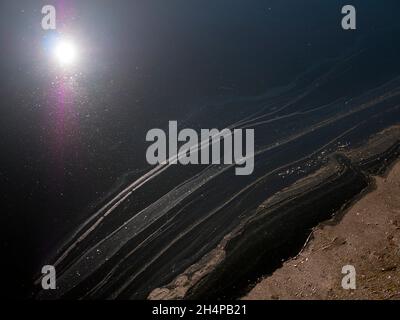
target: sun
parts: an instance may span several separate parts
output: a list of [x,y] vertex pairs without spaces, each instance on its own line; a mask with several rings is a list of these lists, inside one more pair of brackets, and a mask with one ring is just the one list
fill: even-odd
[[75,44],[72,40],[68,39],[59,39],[56,43],[54,49],[54,56],[57,61],[62,67],[66,67],[74,65],[77,61],[78,57],[78,50]]

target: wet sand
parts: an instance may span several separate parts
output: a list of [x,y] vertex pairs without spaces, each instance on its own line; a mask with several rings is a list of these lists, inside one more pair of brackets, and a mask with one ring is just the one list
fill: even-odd
[[[380,177],[375,177],[375,189],[364,196],[349,209],[338,223],[325,223],[315,228],[308,242],[298,256],[284,263],[282,267],[258,283],[244,299],[254,300],[275,299],[370,299],[374,300],[389,299],[400,299],[400,162],[397,162],[386,176]],[[341,284],[343,276],[341,272],[344,265],[353,265],[356,270],[356,290],[344,290]]]
[[[329,230],[329,226],[339,226],[343,223],[348,228],[338,235],[333,235],[319,246],[317,251],[325,251],[334,247],[357,243],[352,236],[369,250],[366,254],[384,259],[380,253],[366,242],[364,238],[376,233],[380,224],[384,234],[390,230],[382,221],[377,222],[366,220],[372,230],[358,225],[353,225],[357,232],[351,230],[352,225],[346,222],[353,209],[360,205],[359,201],[376,189],[379,194],[371,203],[384,204],[380,185],[392,180],[388,178],[375,178],[388,172],[400,155],[400,126],[394,126],[375,135],[359,146],[330,155],[328,163],[314,173],[300,180],[269,198],[258,208],[256,214],[249,219],[245,219],[233,232],[224,237],[216,248],[166,286],[153,290],[148,299],[236,299],[247,295],[260,280],[272,274],[281,272],[281,278],[273,283],[277,285],[288,286],[287,292],[294,292],[293,298],[303,293],[304,289],[292,290],[291,277],[285,268],[295,256],[302,257],[311,244],[310,239],[318,234],[318,230]],[[333,253],[320,267],[321,260],[309,272],[320,275],[320,279],[341,283],[341,270],[344,265],[354,264],[355,257],[350,257],[346,263],[338,262],[341,267],[334,267],[330,260],[336,259],[337,253]],[[280,294],[272,293],[268,296],[254,296],[252,292],[258,292],[259,286],[248,295],[254,299],[282,298]],[[389,184],[383,192],[392,199],[399,191]],[[397,269],[397,265],[390,264],[380,267],[385,273]],[[311,260],[305,256],[303,263],[296,258],[293,266],[297,272],[300,265]],[[340,270],[338,274],[322,270],[323,265]],[[366,279],[370,279],[364,270],[356,266],[357,272]],[[373,218],[375,213],[384,211],[373,207],[369,220]],[[397,229],[398,223],[394,217],[388,221]],[[396,237],[388,233],[385,235],[395,242]],[[312,280],[311,274],[304,273],[305,279]],[[315,286],[309,285],[311,292],[316,292]],[[332,280],[329,276],[333,274],[337,277]],[[380,244],[377,244],[377,248],[386,248]],[[362,252],[357,246],[354,252]],[[358,210],[356,214],[357,218],[362,211]],[[385,215],[379,214],[380,219]],[[358,232],[365,232],[362,236]]]

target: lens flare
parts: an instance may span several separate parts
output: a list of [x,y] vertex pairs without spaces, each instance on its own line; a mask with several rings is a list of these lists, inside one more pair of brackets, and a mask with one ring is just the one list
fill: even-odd
[[62,39],[57,42],[55,46],[54,53],[56,59],[61,66],[65,67],[70,66],[76,63],[78,57],[78,53],[76,45],[70,40],[69,40]]

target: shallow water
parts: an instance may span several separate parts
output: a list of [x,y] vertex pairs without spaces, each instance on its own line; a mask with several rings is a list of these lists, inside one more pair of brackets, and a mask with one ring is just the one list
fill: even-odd
[[[147,4],[117,0],[111,14],[105,1],[71,2],[66,20],[85,45],[86,60],[77,73],[67,81],[49,69],[39,52],[43,33],[33,28],[35,1],[24,6],[26,14],[17,19],[3,18],[1,24],[14,26],[15,38],[2,31],[1,38],[8,41],[6,54],[0,58],[3,143],[2,173],[4,184],[3,202],[6,213],[1,222],[8,226],[2,241],[6,256],[14,251],[22,252],[13,262],[23,275],[20,286],[30,288],[33,275],[40,271],[40,265],[57,263],[59,290],[50,297],[123,298],[145,298],[151,289],[165,284],[208,252],[245,217],[251,216],[257,206],[269,196],[318,168],[332,151],[362,143],[370,135],[399,121],[400,67],[399,25],[394,14],[399,6],[396,1],[385,1],[385,6],[375,1],[354,1],[359,13],[358,31],[343,31],[340,27],[340,1],[254,1],[251,5],[242,1],[220,1],[196,3],[188,1],[153,1]],[[245,177],[234,176],[234,166],[161,166],[153,169],[145,163],[146,131],[154,127],[167,128],[169,120],[177,120],[181,128],[254,128],[256,137],[256,167],[253,175]],[[9,1],[8,12],[18,14],[21,3]],[[61,102],[59,86],[65,80]]]

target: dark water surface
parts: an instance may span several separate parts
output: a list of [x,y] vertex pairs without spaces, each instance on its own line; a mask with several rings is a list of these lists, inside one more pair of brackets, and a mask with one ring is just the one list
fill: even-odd
[[[9,295],[24,295],[31,291],[32,284],[42,265],[57,263],[59,290],[51,297],[122,298],[145,298],[152,288],[164,285],[208,252],[245,217],[251,216],[258,205],[275,192],[318,168],[332,151],[362,143],[370,135],[400,121],[399,1],[351,1],[357,7],[358,31],[343,31],[340,24],[342,7],[347,1],[300,0],[230,1],[112,1],[72,1],[64,2],[61,29],[77,38],[82,50],[82,57],[74,73],[67,78],[51,68],[51,62],[43,51],[43,41],[49,35],[40,29],[42,1],[2,1],[0,8],[0,37],[2,48],[0,59],[0,118],[2,159],[0,173],[2,185],[1,246],[8,274],[12,271]],[[236,177],[232,166],[166,167],[147,175],[146,184],[134,183],[152,169],[146,162],[146,132],[154,127],[167,128],[169,120],[177,120],[181,128],[254,128],[256,136],[256,166],[253,176]]]

